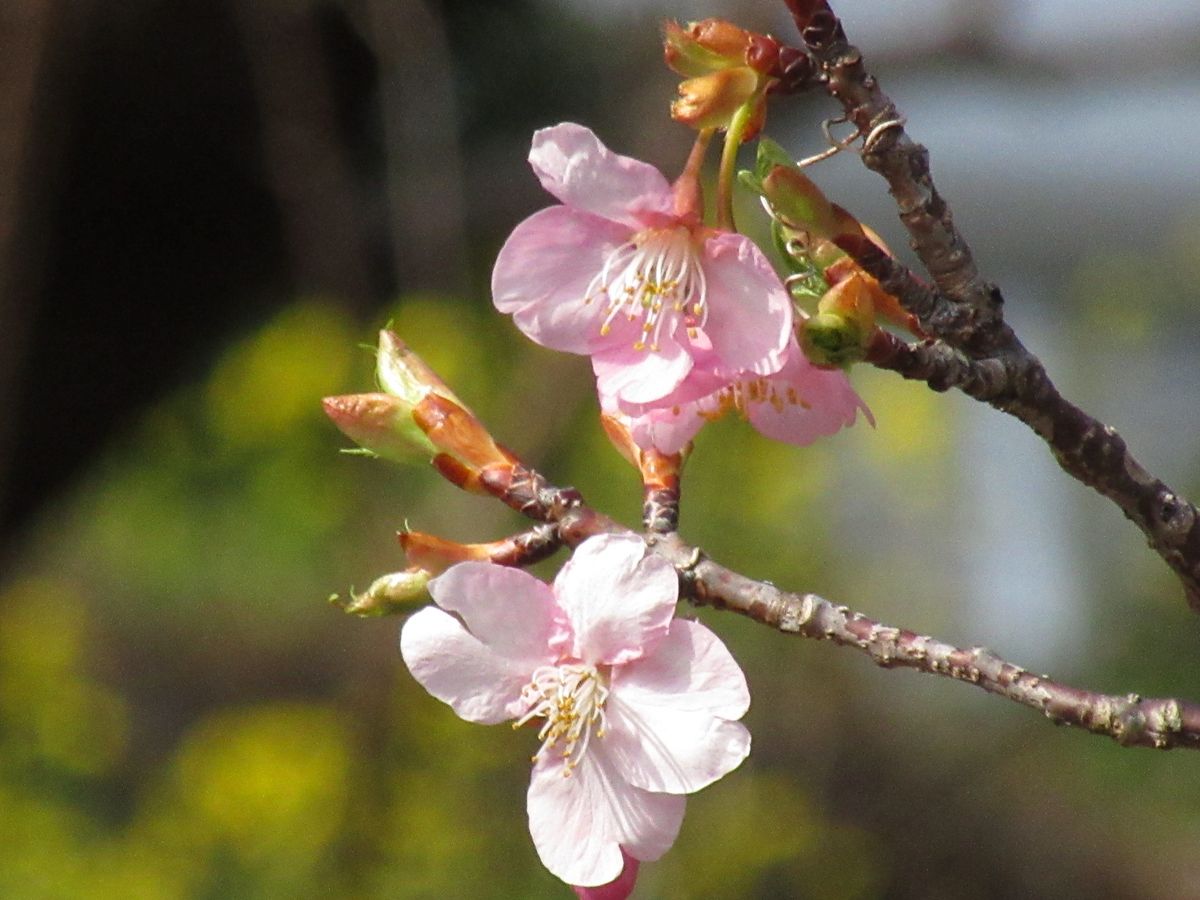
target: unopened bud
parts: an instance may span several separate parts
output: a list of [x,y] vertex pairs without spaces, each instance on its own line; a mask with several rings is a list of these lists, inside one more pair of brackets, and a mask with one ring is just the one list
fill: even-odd
[[448,540],[426,533],[407,530],[397,534],[408,561],[411,565],[435,573],[439,573],[460,562],[473,561],[489,561],[492,554],[490,544],[464,544]]
[[435,465],[446,478],[464,489],[480,492],[489,492],[479,481],[480,474],[489,467],[511,469],[518,460],[508,451],[498,445],[486,428],[471,412],[450,398],[435,394],[431,394],[418,404],[413,413],[414,420],[440,452],[434,460]]
[[424,361],[390,330],[380,332],[376,377],[385,392],[325,398],[324,409],[342,431],[370,453],[393,460],[409,460],[418,452],[452,483],[469,491],[487,492],[481,481],[481,472],[488,467],[512,468],[517,459],[497,445],[486,428]]
[[436,393],[453,401],[460,406],[465,406],[435,372],[392,331],[385,329],[380,331],[377,355],[376,374],[380,387],[386,392],[401,399],[414,406],[431,393]]
[[762,178],[762,191],[776,217],[788,228],[808,232],[814,236],[828,239],[838,231],[839,219],[834,206],[812,180],[793,165],[773,165]]
[[378,577],[365,592],[358,594],[351,592],[350,600],[344,601],[336,595],[329,599],[347,613],[364,617],[389,615],[404,612],[428,599],[427,586],[434,574],[419,567]]
[[396,462],[411,462],[419,459],[428,460],[439,452],[413,418],[413,407],[400,398],[383,392],[329,397],[322,400],[325,412],[344,434],[370,453]]
[[664,59],[674,71],[687,77],[696,77],[726,68],[746,65],[751,42],[751,33],[728,22],[717,19],[708,19],[683,26],[671,20],[664,24]]
[[463,544],[422,532],[408,531],[399,533],[399,539],[410,565],[438,574],[458,563],[474,561],[481,561],[507,566],[528,566],[549,557],[561,547],[562,541],[556,526],[543,524],[522,533],[491,542]]
[[805,356],[815,365],[828,368],[839,368],[861,360],[865,355],[864,341],[867,337],[855,321],[835,313],[823,312],[802,321],[799,330],[799,340]]
[[735,113],[754,96],[758,89],[759,77],[753,70],[745,66],[724,69],[701,76],[691,78],[681,83],[678,88],[679,97],[671,104],[671,114],[674,119],[695,129],[727,128]]

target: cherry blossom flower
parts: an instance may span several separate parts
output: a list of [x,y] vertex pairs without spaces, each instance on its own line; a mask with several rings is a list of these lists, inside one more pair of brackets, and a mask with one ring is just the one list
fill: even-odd
[[631,436],[638,447],[676,454],[693,438],[706,421],[718,419],[731,409],[742,413],[760,433],[772,439],[803,446],[853,424],[860,410],[873,426],[873,417],[842,371],[817,367],[807,360],[794,338],[789,344],[783,367],[776,373],[765,376],[743,372],[729,379],[707,362],[704,354],[697,354],[697,363],[684,381],[672,394],[652,404],[631,404],[601,392],[600,399],[603,411],[625,417]]
[[493,301],[532,340],[552,349],[586,355],[593,359],[601,391],[631,403],[653,402],[675,390],[691,371],[695,354],[703,349],[720,372],[768,375],[780,369],[792,328],[793,308],[780,280],[760,250],[745,236],[707,228],[702,225],[697,174],[690,170],[672,187],[662,174],[648,164],[609,151],[587,127],[566,123],[535,132],[529,160],[542,185],[562,203],[539,211],[518,225],[499,253],[492,278]]
[[515,727],[537,721],[541,745],[535,756],[527,805],[531,835],[542,863],[555,875],[574,887],[593,888],[618,882],[629,860],[657,860],[674,842],[683,817],[686,794],[699,790],[736,768],[749,752],[750,734],[738,721],[750,703],[745,677],[722,642],[702,624],[674,618],[679,582],[672,566],[631,535],[603,535],[583,542],[550,586],[523,571],[480,562],[459,563],[428,585],[436,604],[411,616],[400,635],[403,658],[417,681],[466,720],[487,725],[512,720]]

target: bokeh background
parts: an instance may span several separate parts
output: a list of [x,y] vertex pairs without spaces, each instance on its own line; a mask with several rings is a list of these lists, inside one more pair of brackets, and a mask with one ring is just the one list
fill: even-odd
[[[536,862],[522,811],[532,734],[464,725],[411,681],[396,653],[398,620],[352,620],[325,599],[404,565],[393,534],[403,524],[462,540],[494,539],[523,526],[498,504],[457,493],[430,473],[337,454],[346,443],[319,414],[320,396],[370,388],[374,330],[389,320],[524,457],[626,522],[638,521],[638,484],[598,430],[587,362],[533,348],[488,303],[489,264],[509,228],[548,201],[523,162],[532,130],[567,119],[591,125],[616,149],[678,172],[690,137],[665,116],[675,79],[659,62],[657,21],[719,14],[790,38],[781,3],[764,0],[504,0],[214,0],[3,0],[0,20],[0,897],[22,898],[556,897],[566,893]],[[836,9],[932,157],[935,175],[987,274],[1004,285],[1010,318],[1070,397],[1123,431],[1146,466],[1193,496],[1200,493],[1200,10],[1192,0],[1124,3],[1119,13],[1084,0],[842,0]],[[961,684],[875,668],[851,651],[788,639],[727,615],[700,612],[743,662],[753,690],[754,756],[736,773],[694,798],[675,850],[643,873],[637,897],[1200,898],[1200,758],[1130,749],[1062,728]],[[1024,427],[984,407],[864,368],[853,379],[878,419],[806,450],[772,445],[735,420],[707,429],[685,474],[684,534],[744,573],[821,593],[885,621],[965,644],[983,643],[1019,663],[1098,690],[1200,698],[1200,626],[1165,569],[1114,507],[1067,479]],[[830,194],[904,248],[884,185],[847,153],[813,172]],[[800,156],[817,151],[830,100],[812,96],[775,107],[768,131]]]

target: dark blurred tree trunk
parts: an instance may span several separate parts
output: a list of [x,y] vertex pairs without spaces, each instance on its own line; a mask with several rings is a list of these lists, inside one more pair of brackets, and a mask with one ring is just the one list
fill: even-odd
[[61,154],[63,126],[43,111],[53,107],[63,79],[48,76],[70,62],[79,37],[79,25],[86,20],[92,0],[58,3],[49,0],[9,0],[0,6],[0,549],[8,546],[7,504],[12,482],[12,459],[19,419],[15,412],[29,352],[28,337],[39,299],[40,275],[47,242],[45,210]]
[[442,21],[424,0],[367,0],[369,40],[380,68],[381,106],[385,138],[390,227],[400,287],[460,292],[468,288],[465,225],[464,168],[458,140],[453,66]]
[[300,291],[330,294],[364,315],[377,299],[372,288],[366,216],[362,196],[338,135],[336,104],[318,22],[311,4],[268,0],[248,0],[235,4],[257,95],[264,166],[279,207],[295,285]]

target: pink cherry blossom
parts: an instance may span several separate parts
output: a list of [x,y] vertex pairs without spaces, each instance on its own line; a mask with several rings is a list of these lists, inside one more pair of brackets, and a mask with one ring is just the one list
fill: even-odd
[[653,448],[668,454],[680,451],[708,420],[715,420],[733,408],[743,414],[765,437],[802,446],[853,424],[860,409],[871,425],[875,424],[869,409],[854,390],[843,372],[819,368],[808,361],[794,338],[789,344],[783,367],[776,373],[765,376],[743,372],[730,379],[710,364],[702,353],[697,355],[697,364],[681,385],[671,394],[652,404],[631,404],[601,392],[600,399],[604,412],[624,417],[634,442],[643,449]]
[[792,305],[776,273],[759,249],[747,237],[704,227],[694,206],[696,193],[682,178],[677,192],[653,166],[609,151],[588,128],[567,122],[534,134],[529,160],[542,185],[562,203],[537,212],[517,226],[498,255],[492,279],[493,301],[532,340],[549,348],[592,356],[601,391],[630,403],[655,402],[678,387],[692,369],[695,354],[703,349],[720,372],[769,374],[779,370],[792,327]]
[[570,885],[592,888],[615,882],[625,868],[625,857],[643,861],[657,860],[674,842],[683,817],[686,794],[700,789],[736,768],[749,752],[750,734],[738,721],[750,703],[745,677],[722,642],[702,624],[674,618],[679,586],[674,568],[632,535],[603,535],[583,542],[550,586],[523,571],[480,562],[459,563],[428,585],[436,604],[413,615],[402,629],[401,652],[412,674],[432,695],[449,704],[461,718],[488,725],[512,719],[518,725],[538,721],[541,746],[536,753],[527,804],[531,836],[544,866]]

